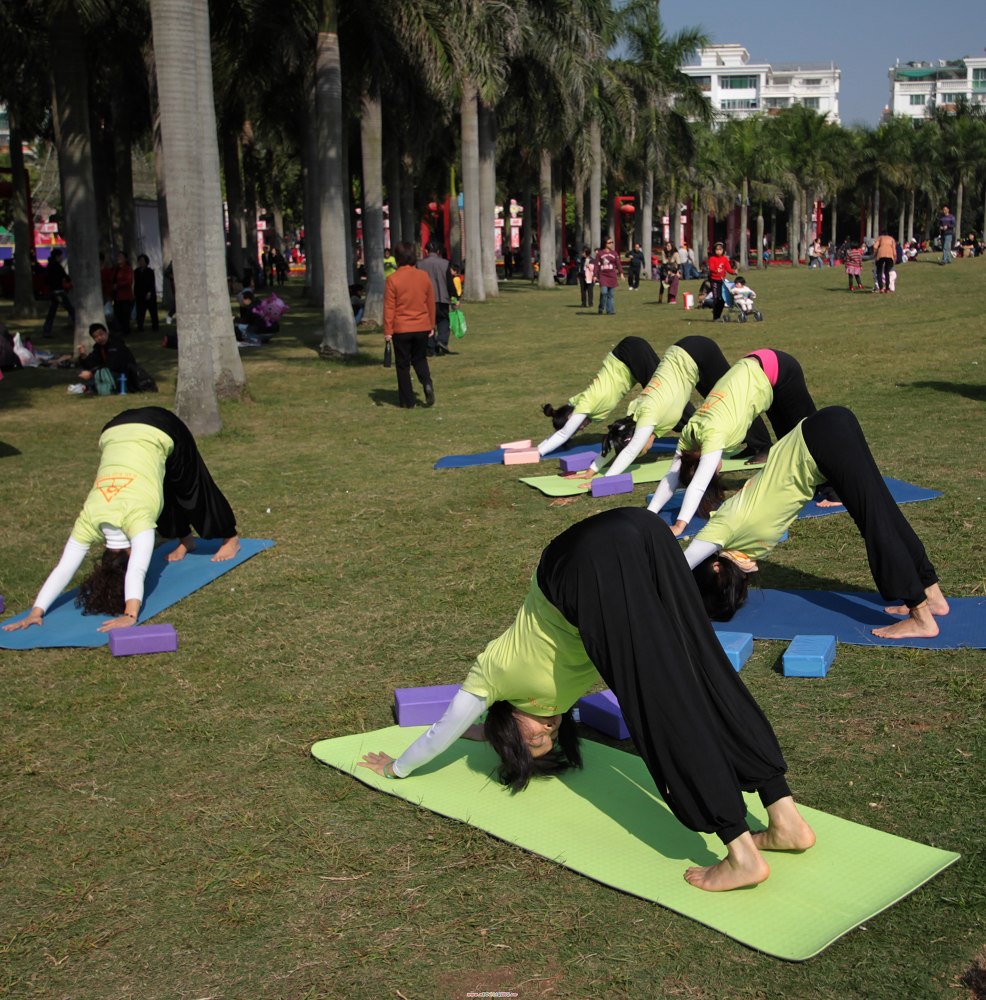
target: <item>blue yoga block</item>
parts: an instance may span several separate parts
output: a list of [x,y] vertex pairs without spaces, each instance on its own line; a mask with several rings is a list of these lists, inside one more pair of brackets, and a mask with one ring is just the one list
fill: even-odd
[[716,632],[725,653],[734,670],[738,672],[753,653],[753,635],[748,633],[730,632]]
[[578,709],[581,722],[615,739],[628,739],[630,734],[625,724],[619,704],[614,694],[609,689],[585,696],[578,701]]
[[395,689],[394,713],[399,726],[432,725],[441,718],[459,689],[460,685],[439,685],[414,688]]
[[829,666],[834,661],[836,653],[836,637],[826,635],[797,635],[782,657],[784,676],[825,677]]
[[633,482],[631,473],[625,473],[614,476],[604,477],[598,477],[591,482],[591,493],[593,497],[600,497],[633,492]]
[[178,644],[177,632],[171,624],[155,624],[115,629],[108,632],[109,649],[113,656],[121,656],[176,651]]
[[587,470],[598,456],[595,452],[581,452],[559,459],[561,473],[570,473],[583,471]]

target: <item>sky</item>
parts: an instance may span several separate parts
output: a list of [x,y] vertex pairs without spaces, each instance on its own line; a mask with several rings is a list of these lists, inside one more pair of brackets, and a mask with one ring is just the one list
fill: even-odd
[[899,61],[928,61],[983,55],[986,44],[986,0],[821,0],[748,0],[744,4],[730,0],[661,0],[660,9],[666,33],[674,34],[686,28],[701,28],[714,43],[738,43],[747,49],[754,63],[813,62],[834,62],[841,71],[839,116],[843,125],[876,125],[891,94],[887,71]]

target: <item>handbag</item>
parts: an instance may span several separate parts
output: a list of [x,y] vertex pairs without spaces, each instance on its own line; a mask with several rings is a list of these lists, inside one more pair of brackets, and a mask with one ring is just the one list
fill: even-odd
[[392,340],[385,340],[384,358],[383,363],[384,367],[390,368],[392,365]]
[[461,308],[457,306],[450,312],[449,319],[450,330],[457,339],[464,337],[467,332],[468,328],[466,320]]

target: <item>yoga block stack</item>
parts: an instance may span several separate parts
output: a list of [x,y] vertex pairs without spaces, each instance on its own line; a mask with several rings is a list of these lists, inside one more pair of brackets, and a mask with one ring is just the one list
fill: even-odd
[[836,657],[836,640],[834,636],[816,635],[798,635],[792,642],[782,658],[784,676],[813,677],[825,677],[829,667]]
[[598,456],[592,452],[581,452],[559,459],[561,473],[569,473],[585,471],[590,467],[592,463]]
[[633,480],[630,472],[608,477],[604,476],[593,479],[591,486],[591,495],[596,498],[619,494],[630,493],[633,489]]
[[512,465],[536,463],[540,461],[540,456],[537,448],[529,447],[503,451],[503,465]]
[[727,657],[734,670],[738,672],[753,653],[753,635],[748,633],[726,632],[716,632],[718,638]]
[[176,651],[178,644],[177,633],[173,626],[166,624],[135,626],[111,630],[108,634],[110,652],[115,656],[121,656]]
[[459,685],[440,685],[415,688],[395,688],[394,713],[399,726],[432,725],[440,719],[459,689]]
[[581,722],[615,739],[629,739],[629,732],[623,719],[622,713],[615,695],[609,689],[585,696],[578,701],[578,709]]

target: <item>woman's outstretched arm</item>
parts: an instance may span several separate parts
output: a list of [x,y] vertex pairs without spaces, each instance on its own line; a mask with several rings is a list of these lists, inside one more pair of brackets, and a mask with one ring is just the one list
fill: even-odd
[[12,631],[42,624],[44,615],[52,603],[65,589],[81,565],[90,547],[70,537],[65,546],[59,562],[49,575],[39,591],[30,613],[25,619],[2,626],[5,631]]
[[654,425],[637,425],[631,439],[616,457],[604,475],[613,476],[623,473],[647,447],[654,431]]
[[668,472],[659,484],[648,506],[648,510],[654,513],[659,513],[671,498],[678,486],[681,461],[681,451],[676,451],[670,468]]
[[713,477],[717,473],[722,453],[721,449],[702,454],[692,480],[685,492],[678,518],[672,528],[673,533],[678,536],[684,531],[690,521],[694,516]]
[[548,438],[542,441],[536,448],[542,457],[546,455],[560,447],[579,431],[588,418],[588,414],[573,412],[563,427]]
[[478,732],[468,732],[487,707],[486,699],[461,690],[456,694],[442,718],[407,748],[399,758],[395,759],[384,753],[368,753],[359,764],[385,777],[403,778],[409,776],[412,771],[431,761],[461,737],[479,738]]

